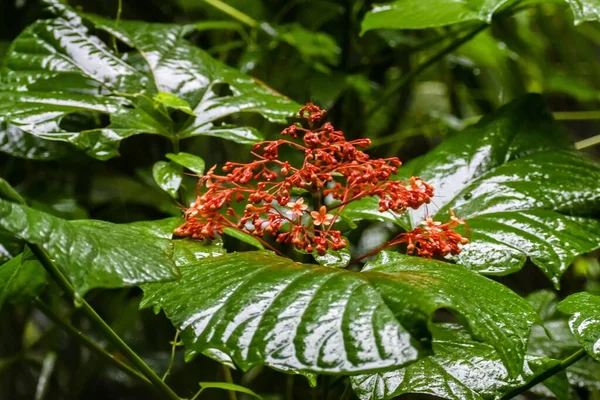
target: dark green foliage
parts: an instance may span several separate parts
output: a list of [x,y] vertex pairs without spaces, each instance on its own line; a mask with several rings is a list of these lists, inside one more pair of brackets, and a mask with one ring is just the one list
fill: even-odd
[[[592,0],[341,1],[187,0],[60,0],[4,1],[0,6],[0,399],[215,399],[236,398],[378,400],[425,395],[458,400],[508,399],[528,391],[527,398],[596,399],[600,390],[599,323],[600,171],[596,151],[600,98],[598,59],[600,7]],[[297,252],[228,227],[214,242],[175,237],[182,210],[195,200],[197,177],[225,161],[244,162],[254,143],[276,137],[302,105],[310,101],[328,109],[327,118],[350,139],[369,137],[372,157],[399,156],[404,163],[396,179],[418,176],[436,188],[432,204],[402,215],[381,212],[376,198],[349,204],[336,225],[351,245],[322,255]],[[413,229],[427,216],[444,223],[453,212],[467,223],[458,230],[469,240],[459,255],[433,261],[406,255],[405,245],[360,258],[396,234]],[[296,164],[301,161],[282,147],[278,158]],[[264,249],[274,244],[284,257]]]

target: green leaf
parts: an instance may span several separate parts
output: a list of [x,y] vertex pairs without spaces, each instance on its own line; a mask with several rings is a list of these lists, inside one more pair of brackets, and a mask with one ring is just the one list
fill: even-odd
[[14,157],[37,160],[52,160],[61,158],[75,148],[64,143],[41,139],[36,136],[32,135],[21,130],[17,127],[0,120],[0,152],[8,154]]
[[[171,93],[188,102],[198,117],[186,128],[178,134],[183,137],[202,134],[209,134],[215,120],[240,112],[255,112],[274,122],[285,122],[287,117],[294,115],[299,110],[299,105],[279,94],[261,82],[246,76],[238,71],[219,62],[201,50],[191,45],[184,37],[195,29],[194,25],[152,24],[133,21],[121,21],[117,26],[114,21],[92,16],[87,16],[97,27],[111,33],[124,42],[140,51],[147,61],[151,76],[158,91]],[[232,94],[219,97],[218,84],[227,84]]]
[[474,336],[496,348],[511,374],[518,374],[522,367],[526,343],[535,314],[527,303],[503,286],[463,268],[446,263],[395,254],[390,254],[361,273],[298,263],[266,252],[245,252],[204,259],[200,263],[181,266],[182,278],[179,282],[144,285],[143,307],[160,306],[182,334],[188,358],[209,349],[218,349],[227,354],[244,370],[261,363],[277,369],[332,373],[357,373],[411,363],[424,355],[419,341],[428,337],[426,328],[435,309],[450,308],[463,317]]
[[322,63],[334,66],[338,64],[341,53],[341,49],[333,38],[328,34],[321,32],[313,32],[304,28],[298,23],[277,26],[278,39],[296,48],[305,62],[310,65],[318,64],[317,68],[328,70]]
[[321,256],[317,252],[313,252],[313,256],[315,260],[319,265],[332,268],[343,268],[347,267],[351,260],[351,254],[349,249],[346,247],[340,250],[328,250],[325,254]]
[[[600,165],[572,150],[561,128],[554,122],[541,97],[537,95],[528,95],[502,108],[473,126],[449,138],[428,154],[407,164],[400,169],[401,179],[418,176],[435,187],[433,202],[422,209],[405,214],[400,225],[406,229],[416,226],[427,213],[440,222],[448,220],[450,209],[466,221],[470,231],[461,232],[470,237],[470,242],[455,260],[473,270],[484,274],[503,275],[520,270],[528,257],[558,286],[560,277],[576,256],[597,249],[600,245],[600,221],[591,217],[600,210]],[[366,216],[364,209],[371,207],[370,218],[376,218],[378,205],[376,199],[365,199],[356,206],[361,213],[345,213],[347,218],[356,219]],[[385,215],[380,220],[390,220]]]
[[0,264],[7,262],[22,252],[24,246],[23,242],[15,238],[10,234],[0,229]]
[[21,195],[6,181],[0,177],[0,198],[19,203],[25,203],[25,201]]
[[178,191],[183,179],[182,170],[175,163],[162,161],[158,161],[153,166],[152,171],[155,182],[170,195],[174,198],[178,196]]
[[593,295],[589,293],[581,292],[569,296],[558,305],[558,310],[571,316],[569,320],[569,326],[572,332],[580,343],[588,353],[598,361],[600,361],[600,296]]
[[179,266],[188,265],[206,257],[217,257],[226,253],[226,250],[221,246],[213,244],[208,244],[201,241],[197,241],[188,239],[179,239],[172,242],[174,247],[173,255],[173,259],[176,265]]
[[[367,13],[362,23],[362,32],[377,29],[421,29],[477,21],[491,23],[492,17],[499,12],[517,3],[517,0],[431,0],[427,2],[421,2],[417,0],[398,0],[388,3],[375,4],[372,10]],[[575,18],[575,26],[584,21],[600,21],[600,8],[596,0],[565,0],[572,8]],[[532,4],[541,3],[556,3],[556,0],[529,1]]]
[[428,2],[422,2],[415,0],[398,0],[393,2],[374,5],[372,10],[366,14],[362,23],[362,32],[377,29],[419,29],[442,26],[470,21],[482,20],[489,23],[493,14],[499,7],[508,2],[507,0],[468,0],[464,1],[436,0]]
[[566,0],[570,6],[573,12],[574,16],[574,22],[576,26],[586,21],[600,21],[600,5],[597,0]]
[[192,116],[196,116],[190,106],[188,102],[182,99],[171,93],[164,92],[160,92],[154,96],[153,99],[155,102],[166,107],[178,110]]
[[198,175],[203,175],[205,168],[205,163],[203,159],[195,155],[183,152],[180,152],[176,154],[170,153],[166,154],[166,157],[177,164],[186,168]]
[[[360,400],[378,400],[391,399],[403,394],[410,393],[428,394],[448,399],[462,400],[490,398],[499,398],[511,389],[524,385],[540,371],[546,369],[557,361],[535,356],[527,356],[522,373],[517,376],[511,377],[502,362],[497,351],[490,345],[473,340],[463,328],[452,324],[437,324],[433,330],[433,348],[434,354],[401,369],[374,374],[351,376],[352,385]],[[552,379],[551,386],[563,395],[568,389],[568,383],[564,375]],[[559,398],[567,400],[568,396]]]
[[[172,258],[176,266],[186,265],[207,257],[216,257],[225,254],[226,250],[216,241],[211,242],[188,239],[174,239],[171,243],[173,250]],[[136,228],[147,234],[163,239],[173,239],[173,231],[184,221],[177,217],[151,221],[142,221],[129,224],[127,226]]]
[[231,383],[223,382],[200,382],[199,384],[201,388],[200,393],[204,392],[207,389],[220,389],[224,390],[233,391],[246,394],[257,399],[262,400],[262,397],[255,393],[251,390],[245,387]]
[[47,283],[46,272],[42,266],[27,248],[27,251],[17,256],[0,266],[0,311],[5,303],[26,303],[41,294]]
[[[283,122],[298,111],[299,105],[257,81],[219,62],[191,44],[185,37],[196,29],[195,25],[158,24],[130,21],[115,22],[90,15],[82,15],[55,0],[45,0],[46,4],[55,15],[52,19],[37,21],[14,40],[0,68],[0,123],[13,127],[13,131],[1,130],[2,134],[14,142],[14,135],[20,132],[46,140],[69,142],[100,159],[107,159],[118,155],[119,142],[129,136],[145,133],[181,139],[198,135],[208,135],[243,143],[254,143],[262,138],[249,126],[220,126],[221,119],[242,112],[259,113],[272,122]],[[118,56],[88,28],[90,22],[98,28],[114,35],[134,50]],[[176,123],[162,107],[155,108],[156,103],[190,113],[187,121]],[[20,156],[39,157],[49,150],[29,150]],[[110,124],[104,127],[102,115],[110,117]],[[28,139],[30,147],[37,144]]]
[[[536,308],[543,322],[543,326],[537,324],[533,326],[528,348],[528,354],[550,357],[557,359],[563,359],[569,356],[581,348],[580,344],[571,331],[568,319],[565,314],[558,312],[558,300],[555,293],[545,290],[532,293],[527,297],[527,301]],[[600,390],[600,364],[590,358],[585,358],[568,367],[567,372],[568,381],[572,386],[594,390]]]
[[263,244],[255,237],[240,230],[228,227],[223,228],[223,233],[229,236],[255,247],[259,249],[264,249]]
[[142,283],[177,279],[178,273],[172,259],[172,244],[170,240],[155,237],[134,226],[113,224],[108,222],[91,220],[67,221],[22,205],[0,200],[0,227],[17,237],[28,242],[43,247],[73,284],[77,295],[82,296],[87,291],[93,288],[116,288],[136,285]]

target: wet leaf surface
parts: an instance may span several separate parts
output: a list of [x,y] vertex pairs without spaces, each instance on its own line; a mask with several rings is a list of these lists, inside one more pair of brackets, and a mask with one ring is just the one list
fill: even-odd
[[[466,221],[470,231],[462,231],[471,239],[455,261],[483,274],[503,275],[520,270],[528,257],[557,285],[562,274],[577,255],[591,251],[600,246],[600,221],[590,217],[600,208],[600,165],[572,150],[561,129],[553,120],[541,98],[536,95],[529,95],[502,108],[477,124],[449,138],[428,154],[408,163],[400,169],[401,179],[418,176],[435,187],[435,195],[432,203],[419,210],[406,213],[398,224],[406,229],[416,226],[428,214],[438,221],[448,221],[450,209]],[[376,199],[365,199],[343,214],[348,218],[363,218],[395,221],[388,215],[378,215]]]
[[41,265],[29,250],[18,255],[0,266],[0,311],[5,303],[27,303],[40,294],[46,285],[47,279],[45,271]]
[[167,158],[181,166],[182,166],[199,175],[203,175],[205,168],[205,163],[203,159],[195,155],[183,152],[180,152],[176,154],[170,153],[166,154]]
[[[563,359],[569,356],[581,348],[581,346],[569,327],[569,320],[567,315],[558,311],[559,302],[555,293],[545,290],[532,293],[526,300],[537,309],[543,324],[537,324],[533,326],[528,348],[528,354],[550,357],[556,359]],[[575,387],[596,390],[600,389],[600,364],[588,356],[572,365],[566,371],[569,383]]]
[[558,305],[558,310],[571,316],[569,320],[569,326],[571,331],[579,342],[590,355],[598,361],[600,361],[600,296],[593,295],[589,293],[581,292],[569,296]]
[[182,334],[188,357],[210,349],[218,349],[227,354],[244,370],[261,363],[277,369],[333,373],[357,373],[410,363],[425,355],[419,341],[428,338],[427,326],[433,312],[439,308],[450,308],[462,316],[474,335],[497,350],[511,374],[518,374],[521,370],[526,343],[534,317],[533,311],[527,303],[505,287],[458,266],[391,253],[361,273],[298,263],[266,252],[244,252],[204,259],[199,263],[181,266],[182,280],[177,282],[144,285],[143,307],[160,306]]
[[[467,0],[463,1],[443,0],[434,0],[426,2],[415,0],[397,0],[392,2],[376,4],[366,15],[362,23],[362,31],[364,32],[375,29],[421,29],[477,21],[491,23],[493,15],[519,2],[515,0]],[[600,21],[600,7],[595,0],[564,0],[570,5],[575,17],[574,23],[577,25],[584,21]],[[537,0],[529,3],[535,4],[544,3],[556,3],[556,0]]]
[[[554,361],[536,356],[527,356],[522,374],[511,378],[493,346],[473,340],[460,326],[449,324],[438,324],[432,331],[434,337],[433,344],[433,354],[402,369],[376,374],[359,375],[351,378],[353,388],[361,400],[384,400],[408,393],[428,394],[448,399],[463,400],[489,398],[497,398],[511,389],[524,385],[540,370],[547,368]],[[564,389],[569,387],[565,375],[553,379]]]
[[178,191],[183,179],[183,173],[181,167],[172,162],[159,161],[154,164],[152,171],[154,179],[158,186],[169,194],[171,197],[176,198],[178,194]]
[[99,287],[112,288],[131,286],[146,282],[160,281],[177,279],[179,275],[172,259],[172,246],[170,240],[157,238],[134,226],[114,224],[102,221],[87,220],[67,221],[22,205],[0,200],[0,227],[16,237],[44,248],[66,276],[70,279],[78,295],[82,295],[90,289]]
[[[117,155],[119,142],[130,136],[143,133],[156,134],[178,139],[199,135],[208,135],[243,143],[253,143],[261,139],[261,135],[249,127],[222,126],[218,120],[242,112],[259,113],[272,122],[283,122],[298,111],[300,106],[265,85],[216,60],[184,38],[196,29],[195,25],[155,24],[123,20],[117,25],[112,21],[89,15],[82,15],[54,0],[46,0],[47,4],[56,17],[48,20],[39,20],[25,30],[12,44],[2,63],[0,85],[0,117],[3,121],[3,136],[9,138],[8,126],[43,139],[70,142],[96,158],[107,159]],[[118,55],[88,29],[89,21],[98,28],[107,31],[136,50],[124,55]],[[74,114],[87,113],[96,124],[74,128],[65,124],[65,120]],[[184,124],[176,124],[166,110],[175,109],[189,114]],[[45,151],[33,149],[35,142],[31,141],[28,151],[20,151],[23,157],[42,157]],[[101,114],[111,117],[109,126],[97,125]],[[141,54],[143,63],[133,62],[137,54]]]

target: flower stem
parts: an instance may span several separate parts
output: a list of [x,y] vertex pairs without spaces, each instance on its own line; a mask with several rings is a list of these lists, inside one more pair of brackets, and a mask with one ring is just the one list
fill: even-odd
[[522,393],[527,391],[542,382],[567,368],[587,355],[587,352],[583,349],[579,349],[559,363],[542,372],[536,376],[526,384],[510,391],[501,397],[501,400],[506,400],[511,399]]
[[36,298],[34,301],[35,306],[49,319],[56,325],[72,336],[91,351],[102,358],[112,363],[121,370],[132,377],[139,379],[147,384],[151,385],[150,381],[144,376],[126,364],[119,360],[109,353],[103,348],[97,344],[82,332],[64,320],[49,307]]
[[78,298],[71,284],[45,252],[40,246],[31,244],[30,247],[32,251],[49,274],[61,288],[69,298],[81,303],[81,308],[86,315],[107,340],[121,352],[151,383],[156,390],[163,394],[165,398],[173,400],[180,400],[179,396],[167,385],[161,379],[112,329],[96,312],[84,299]]
[[245,14],[227,4],[220,0],[205,0],[206,3],[219,10],[242,23],[252,28],[255,28],[259,25],[257,21]]

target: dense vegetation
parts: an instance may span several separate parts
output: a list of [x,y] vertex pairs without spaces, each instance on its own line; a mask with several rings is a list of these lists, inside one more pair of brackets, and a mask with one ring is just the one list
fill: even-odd
[[452,399],[597,398],[600,392],[600,167],[598,156],[600,8],[595,0],[398,0],[388,3],[341,0],[151,0],[3,1],[0,10],[0,326],[0,399],[385,399],[426,396]]

